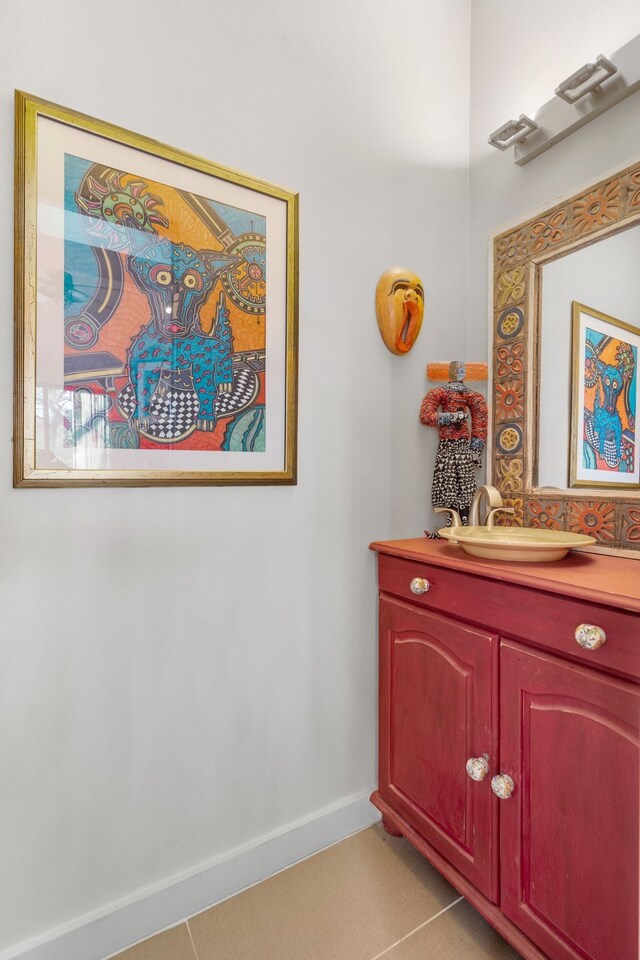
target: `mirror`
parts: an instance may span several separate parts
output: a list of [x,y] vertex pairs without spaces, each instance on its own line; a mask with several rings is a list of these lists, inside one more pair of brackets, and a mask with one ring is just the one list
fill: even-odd
[[[493,238],[493,282],[490,482],[498,487],[506,504],[514,508],[516,523],[594,535],[600,547],[640,558],[640,498],[635,449],[636,425],[627,415],[636,398],[637,364],[632,385],[624,338],[634,339],[624,326],[640,329],[640,229],[640,162]],[[605,452],[593,423],[593,408],[604,407],[604,360],[617,354],[621,363],[627,407],[619,400],[612,427],[607,427]],[[594,367],[590,394],[582,380],[571,383],[591,362]],[[579,470],[583,448],[593,472]],[[601,338],[610,330],[618,331],[619,342],[610,337],[611,348]],[[619,476],[631,463],[634,468],[626,477]],[[575,343],[573,337],[574,315],[578,316]],[[581,349],[580,362],[573,357]]]
[[[620,232],[591,245],[573,251],[568,255],[546,264],[541,268],[538,472],[539,487],[564,488],[575,485],[570,476],[571,455],[576,443],[575,432],[572,428],[572,375],[573,371],[572,302],[590,308],[585,316],[594,315],[593,327],[603,327],[591,339],[603,336],[595,346],[599,348],[614,331],[596,322],[598,313],[640,329],[640,228]],[[613,450],[603,471],[605,477],[597,477],[595,485],[606,483],[606,465],[611,469],[611,488],[627,480],[637,483],[637,456],[635,440],[635,417],[624,416],[624,396],[619,396],[616,406],[622,414],[625,437],[624,450]],[[598,403],[603,405],[602,386],[596,383],[592,390],[598,393]],[[637,383],[637,357],[634,376],[629,381],[631,388]],[[594,456],[599,455],[599,444],[595,442]],[[617,473],[621,465],[632,469]],[[594,353],[588,360],[598,363]],[[601,357],[609,359],[605,349]],[[621,458],[621,453],[627,453],[628,444],[629,455]]]

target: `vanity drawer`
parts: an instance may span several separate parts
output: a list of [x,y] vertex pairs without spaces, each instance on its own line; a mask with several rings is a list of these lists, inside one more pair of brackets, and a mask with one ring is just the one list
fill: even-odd
[[[522,640],[599,669],[605,669],[640,680],[640,617],[633,613],[502,581],[467,574],[434,565],[379,555],[379,586],[381,591],[390,593],[423,607],[483,626],[506,636]],[[599,627],[607,637],[598,649],[583,649],[576,640],[576,631],[583,623]],[[424,593],[416,595],[410,587],[415,578],[427,580],[430,588]]]
[[[478,578],[434,565],[392,557],[380,555],[378,569],[380,591],[387,592],[403,599],[411,601],[429,609],[476,622],[490,625],[485,617],[475,615],[486,611],[475,609],[474,595],[477,590]],[[415,579],[422,579],[428,582],[429,588],[426,592],[416,594],[412,589],[412,584]]]
[[[501,634],[526,640],[531,643],[569,657],[589,666],[621,673],[634,679],[640,679],[640,619],[635,614],[577,599],[511,585],[504,585],[510,595],[504,597],[509,606],[508,611],[502,613],[499,626]],[[582,647],[578,641],[580,627],[586,625],[597,628],[594,632],[604,638],[602,645],[592,649]]]

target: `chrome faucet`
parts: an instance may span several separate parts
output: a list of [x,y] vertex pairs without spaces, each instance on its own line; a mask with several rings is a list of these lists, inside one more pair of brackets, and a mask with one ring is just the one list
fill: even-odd
[[499,509],[511,509],[503,507],[503,501],[498,489],[490,485],[485,484],[480,486],[477,491],[471,506],[469,518],[469,526],[480,526],[480,507],[485,497],[487,502],[487,526],[492,518],[492,511]]
[[[495,518],[498,513],[514,514],[514,508],[503,506],[503,501],[498,489],[490,485],[483,485],[478,488],[470,509],[469,526],[480,526],[480,506],[486,497],[487,507],[486,527],[494,528]],[[450,528],[463,527],[463,523],[458,511],[450,507],[435,507],[433,513],[441,513],[450,515]]]
[[469,527],[477,527],[481,526],[480,519],[480,506],[483,500],[487,500],[487,513],[502,506],[502,498],[499,491],[485,482],[478,490],[471,505],[471,510],[469,514]]

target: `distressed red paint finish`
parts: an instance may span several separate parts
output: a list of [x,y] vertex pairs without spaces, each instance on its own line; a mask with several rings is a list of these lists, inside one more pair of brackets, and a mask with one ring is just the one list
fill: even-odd
[[637,686],[506,641],[501,646],[501,767],[519,785],[510,802],[501,804],[501,905],[506,914],[553,958],[631,958],[637,954],[637,925],[628,921],[636,912],[638,899],[638,807],[624,798],[638,797],[638,717],[640,706]]
[[[380,619],[380,787],[372,796],[388,830],[405,836],[527,960],[609,960],[636,957],[638,921],[638,808],[639,802],[640,650],[637,627],[640,610],[640,580],[632,562],[614,557],[573,554],[555,564],[506,564],[470,558],[444,542],[422,539],[372,544],[379,553]],[[577,642],[579,624],[596,624],[608,638],[598,649],[584,650]],[[536,501],[527,505],[540,519],[561,518],[562,501]],[[509,799],[499,799],[491,792],[491,777],[508,774],[515,786]],[[466,775],[466,761],[484,757],[490,770],[482,781]],[[411,586],[417,577],[430,588],[416,595]]]

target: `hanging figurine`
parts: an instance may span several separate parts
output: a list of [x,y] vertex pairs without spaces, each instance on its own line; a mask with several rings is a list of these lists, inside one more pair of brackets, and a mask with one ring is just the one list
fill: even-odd
[[[481,456],[487,433],[487,406],[483,395],[468,388],[463,381],[466,374],[466,364],[454,360],[448,367],[449,382],[430,390],[421,403],[420,420],[424,425],[438,427],[439,443],[435,461],[432,491],[432,508],[446,507],[456,509],[464,524],[468,523],[470,507],[476,491],[475,467],[481,467]],[[471,431],[466,424],[469,414],[471,419]]]

